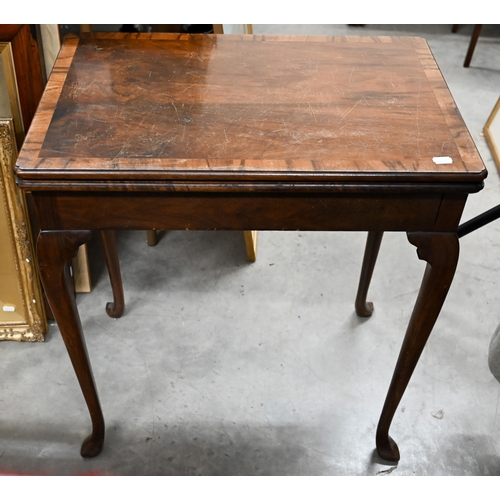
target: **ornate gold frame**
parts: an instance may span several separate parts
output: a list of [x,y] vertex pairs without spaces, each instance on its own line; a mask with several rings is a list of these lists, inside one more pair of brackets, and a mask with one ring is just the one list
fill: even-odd
[[[17,279],[17,285],[21,292],[21,304],[16,304],[16,320],[11,322],[0,322],[0,340],[10,340],[36,342],[43,341],[47,328],[46,318],[41,290],[39,283],[28,216],[24,196],[15,183],[14,172],[14,166],[17,155],[16,140],[13,119],[0,119],[0,186],[3,196],[4,206],[0,208],[0,217],[5,217],[9,233],[6,238],[1,234],[0,245],[8,245],[7,251],[12,252],[15,264]],[[16,286],[15,280],[8,286]]]

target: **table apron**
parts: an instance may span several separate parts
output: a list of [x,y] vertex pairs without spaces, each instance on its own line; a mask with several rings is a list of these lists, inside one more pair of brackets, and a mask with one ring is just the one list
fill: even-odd
[[[109,229],[212,230],[250,230],[371,231],[456,231],[467,195],[434,193],[426,194],[288,194],[250,193],[92,193],[70,192],[32,192],[41,230]],[[445,212],[442,204],[447,205],[445,220],[436,225],[441,213]]]

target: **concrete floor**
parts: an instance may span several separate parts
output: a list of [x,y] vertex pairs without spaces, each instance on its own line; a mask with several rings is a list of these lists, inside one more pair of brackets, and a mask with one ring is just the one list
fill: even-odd
[[[0,346],[0,474],[79,475],[372,475],[388,473],[393,465],[380,460],[373,448],[376,425],[424,269],[403,233],[385,234],[370,293],[377,310],[367,321],[356,317],[353,307],[366,234],[358,233],[260,232],[257,263],[246,262],[243,237],[239,232],[166,232],[157,247],[147,247],[145,232],[121,232],[118,239],[126,297],[126,314],[119,320],[110,319],[103,308],[112,295],[97,240],[90,245],[94,291],[77,299],[107,426],[106,444],[100,457],[88,460],[79,457],[80,444],[90,430],[89,416],[56,325],[51,325],[45,344],[3,342]],[[500,220],[462,239],[460,263],[449,296],[393,422],[391,434],[399,444],[402,459],[390,475],[500,475],[500,386],[487,367],[488,344],[499,323]],[[473,26],[464,26],[454,35],[450,26],[370,26],[355,29],[344,25],[254,25],[254,33],[383,34],[419,35],[427,39],[490,173],[483,191],[469,198],[463,221],[500,203],[499,177],[481,130],[500,95],[500,27],[486,26],[469,69],[462,67]]]

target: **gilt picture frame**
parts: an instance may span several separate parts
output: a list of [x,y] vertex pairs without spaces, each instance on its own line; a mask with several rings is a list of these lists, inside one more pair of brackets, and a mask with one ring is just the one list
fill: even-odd
[[12,118],[0,119],[0,340],[9,340],[33,342],[43,341],[47,330],[47,325],[42,294],[38,274],[25,198],[15,182],[14,167],[17,156],[17,149],[14,125]]
[[497,169],[500,174],[500,98],[499,98],[488,119],[483,129],[484,136],[488,145],[494,160]]

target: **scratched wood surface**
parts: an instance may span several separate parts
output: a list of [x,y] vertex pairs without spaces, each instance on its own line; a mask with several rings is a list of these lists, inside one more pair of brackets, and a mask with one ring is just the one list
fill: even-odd
[[[139,179],[176,181],[202,179],[256,181],[268,179],[307,181],[315,179],[349,182],[370,179],[378,181],[476,182],[486,176],[484,166],[429,49],[424,39],[409,37],[326,37],[135,34],[97,34],[85,39],[67,38],[18,161],[17,175],[24,180],[116,180]],[[451,164],[435,164],[434,157],[451,157]]]

